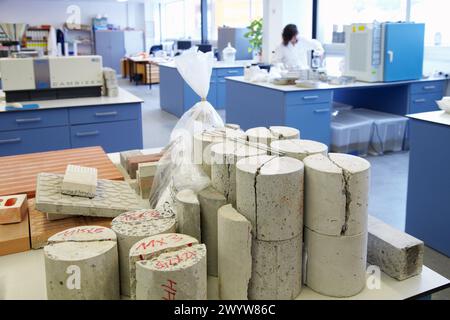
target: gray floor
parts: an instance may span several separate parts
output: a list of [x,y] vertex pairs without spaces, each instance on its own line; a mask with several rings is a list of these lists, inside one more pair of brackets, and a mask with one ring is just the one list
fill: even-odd
[[[407,183],[409,156],[408,152],[404,152],[377,157],[367,157],[372,166],[372,176],[370,196],[369,212],[380,219],[400,230],[405,230]],[[149,86],[139,86],[131,85],[128,80],[121,79],[120,85],[144,100],[143,109],[143,122],[144,148],[151,148],[164,146],[170,141],[170,134],[178,119],[174,116],[165,112],[160,109],[159,100],[159,86],[155,84],[150,91]],[[449,278],[450,278],[450,258],[436,252],[431,249],[427,248],[425,255],[425,264],[432,269]],[[443,299],[450,300],[450,288],[437,294],[433,295],[433,299]],[[224,111],[220,116],[225,117]]]

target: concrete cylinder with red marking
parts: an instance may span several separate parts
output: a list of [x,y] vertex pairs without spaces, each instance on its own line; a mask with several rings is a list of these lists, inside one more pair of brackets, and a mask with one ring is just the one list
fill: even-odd
[[120,288],[118,254],[116,235],[111,229],[98,226],[82,226],[63,231],[51,237],[44,249],[47,294],[48,300],[120,300]]

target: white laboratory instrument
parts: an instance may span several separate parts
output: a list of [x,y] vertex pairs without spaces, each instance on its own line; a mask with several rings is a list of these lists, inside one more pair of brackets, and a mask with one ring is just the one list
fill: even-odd
[[20,59],[8,58],[0,59],[0,68],[2,71],[2,83],[7,102],[38,100],[61,99],[83,97],[95,97],[101,95],[101,89],[103,82],[102,60],[101,56],[78,56],[74,57],[54,57],[32,58],[18,58]]

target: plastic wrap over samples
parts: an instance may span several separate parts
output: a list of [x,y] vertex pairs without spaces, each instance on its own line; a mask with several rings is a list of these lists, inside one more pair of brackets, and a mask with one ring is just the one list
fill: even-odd
[[201,167],[201,157],[194,155],[194,135],[202,132],[215,130],[224,127],[224,122],[211,104],[206,99],[209,91],[213,65],[213,53],[204,53],[191,50],[176,58],[175,63],[179,72],[188,85],[200,96],[201,100],[181,117],[171,134],[170,144],[165,148],[163,156],[159,163],[150,196],[150,203],[151,207],[166,213],[173,212],[173,205],[176,193],[184,189],[189,189],[198,192],[209,186],[211,182],[208,175],[204,173]]

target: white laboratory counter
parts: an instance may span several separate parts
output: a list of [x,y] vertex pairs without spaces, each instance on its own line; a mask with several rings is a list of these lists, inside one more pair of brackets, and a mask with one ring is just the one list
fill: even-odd
[[[144,101],[124,89],[119,88],[119,95],[116,97],[109,97],[105,96],[99,97],[77,98],[71,99],[60,99],[52,100],[34,101],[18,102],[19,104],[26,105],[32,105],[36,104],[39,106],[39,110],[45,109],[66,108],[74,107],[97,106],[111,105],[124,104],[132,104],[141,103]],[[5,107],[12,104],[4,101],[0,101],[0,112],[8,112]],[[2,95],[0,92],[0,96]]]
[[[215,61],[213,65],[213,69],[217,69],[236,68],[240,68],[244,67],[249,64],[253,63],[255,61],[249,60],[238,60],[234,62]],[[165,67],[176,68],[175,62],[171,61],[173,62],[163,63],[158,64]]]
[[346,89],[359,88],[382,87],[395,86],[421,82],[427,82],[447,80],[444,78],[438,78],[434,77],[423,79],[411,81],[387,82],[379,82],[373,83],[357,81],[355,83],[344,85],[334,85],[323,82],[320,82],[316,88],[308,88],[298,87],[294,85],[279,85],[268,82],[254,82],[247,80],[242,76],[235,77],[228,77],[225,79],[229,80],[251,85],[258,86],[279,91],[286,92],[308,91],[319,90],[325,90]]
[[437,124],[445,125],[450,126],[450,114],[443,111],[433,111],[435,112],[430,112],[414,114],[408,115],[409,118],[419,120],[430,122]]

